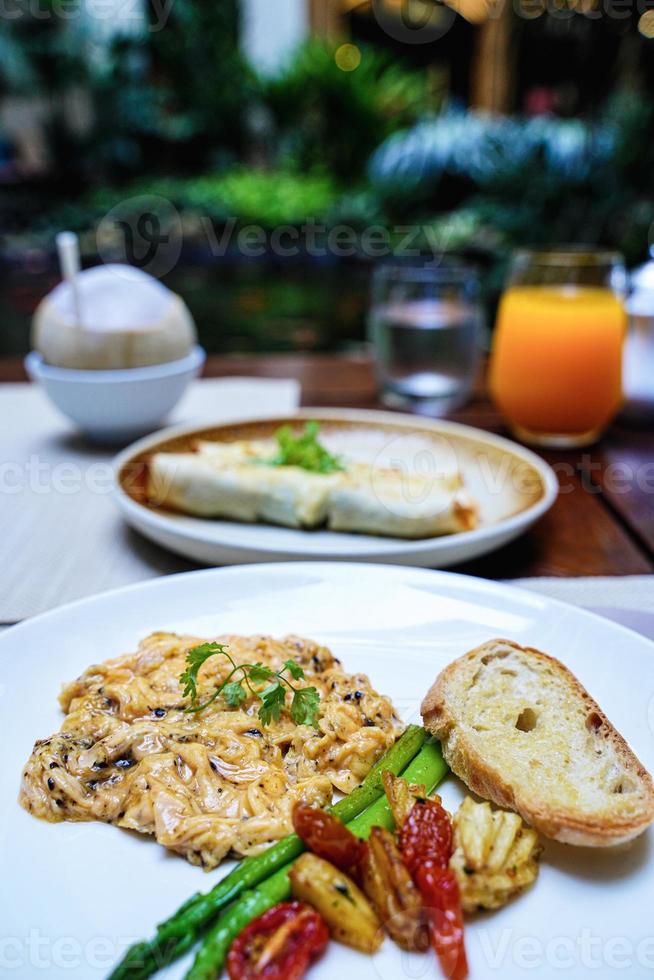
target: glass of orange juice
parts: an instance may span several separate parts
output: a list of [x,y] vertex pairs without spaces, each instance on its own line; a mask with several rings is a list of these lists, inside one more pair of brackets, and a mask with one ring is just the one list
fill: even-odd
[[624,264],[620,254],[585,248],[564,247],[551,251],[519,250],[513,257],[507,286],[499,305],[490,370],[490,393],[515,435],[525,442],[539,446],[574,447],[589,445],[597,440],[620,406],[622,398],[621,380],[623,339],[627,325],[623,300],[626,284]]

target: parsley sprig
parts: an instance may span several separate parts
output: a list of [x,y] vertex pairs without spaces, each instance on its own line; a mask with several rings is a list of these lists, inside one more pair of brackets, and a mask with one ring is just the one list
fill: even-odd
[[344,467],[340,459],[332,454],[318,441],[319,423],[315,421],[310,421],[305,424],[304,430],[296,436],[290,426],[282,426],[275,434],[278,446],[278,452],[272,458],[264,461],[267,465],[278,466],[296,466],[315,473],[326,474],[343,471]]
[[[252,664],[237,664],[229,653],[225,644],[209,641],[189,650],[186,657],[187,668],[180,676],[180,683],[184,684],[183,695],[191,698],[191,704],[184,711],[192,713],[201,711],[221,696],[230,708],[238,708],[250,695],[260,699],[259,718],[264,726],[280,718],[285,707],[287,691],[292,692],[290,712],[292,720],[299,725],[316,725],[320,696],[315,687],[298,688],[291,681],[304,679],[304,670],[295,660],[287,659],[279,671],[275,671],[259,662]],[[205,662],[214,655],[226,656],[232,667],[227,676],[206,701],[198,704],[198,673]],[[259,685],[270,682],[262,691],[252,685]]]

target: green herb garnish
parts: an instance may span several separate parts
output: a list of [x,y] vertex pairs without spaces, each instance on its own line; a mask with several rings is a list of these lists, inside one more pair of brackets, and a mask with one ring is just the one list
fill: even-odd
[[[259,662],[252,664],[236,664],[224,644],[212,642],[202,644],[188,651],[186,659],[187,667],[180,677],[180,683],[184,684],[183,695],[191,697],[191,705],[184,710],[193,713],[201,711],[221,696],[230,708],[238,708],[250,695],[260,699],[259,718],[264,726],[279,718],[286,705],[286,695],[288,691],[292,692],[290,711],[292,720],[299,725],[316,725],[320,696],[315,687],[296,688],[285,674],[289,674],[293,680],[304,679],[304,670],[297,662],[288,659],[279,671],[274,671]],[[197,683],[199,670],[208,659],[216,655],[225,656],[233,667],[228,675],[207,700],[198,705]],[[259,691],[252,685],[269,682],[263,691]]]
[[275,466],[296,466],[315,473],[326,474],[343,471],[344,467],[340,459],[332,454],[318,441],[319,423],[315,421],[310,421],[305,424],[303,432],[296,436],[290,426],[284,426],[275,433],[279,451],[270,459],[261,461],[268,465]]

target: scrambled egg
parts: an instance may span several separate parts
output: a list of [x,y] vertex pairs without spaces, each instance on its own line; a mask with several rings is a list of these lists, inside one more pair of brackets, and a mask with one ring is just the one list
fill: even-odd
[[[292,831],[291,813],[296,800],[323,807],[331,802],[334,788],[349,794],[396,739],[402,728],[389,699],[375,693],[365,675],[348,675],[330,651],[309,640],[291,636],[279,641],[268,637],[218,637],[237,663],[260,662],[278,671],[288,658],[297,661],[305,670],[305,686],[316,686],[321,696],[317,728],[295,725],[285,710],[280,719],[263,728],[258,717],[259,700],[251,695],[238,710],[226,710],[220,698],[199,713],[186,713],[179,680],[188,650],[204,641],[193,637],[156,632],[141,642],[137,652],[90,667],[77,680],[65,686],[59,699],[66,716],[59,733],[37,743],[23,773],[20,802],[27,811],[46,820],[99,820],[152,835],[164,846],[207,868],[215,867],[230,852],[253,855]],[[213,657],[202,668],[197,690],[203,701],[226,676],[231,666],[224,657]]]
[[467,796],[453,818],[454,835],[453,840],[454,850],[449,866],[456,873],[463,910],[470,913],[479,909],[496,909],[506,904],[511,896],[521,891],[535,880],[539,869],[538,860],[540,849],[537,832],[526,826],[518,814],[499,810],[492,811],[489,802],[478,804]]

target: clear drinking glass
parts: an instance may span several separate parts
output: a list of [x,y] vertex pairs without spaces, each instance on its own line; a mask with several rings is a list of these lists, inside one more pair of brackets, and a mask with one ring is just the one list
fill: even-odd
[[397,263],[378,265],[373,277],[372,299],[369,317],[369,334],[382,401],[390,406],[435,415],[442,415],[457,408],[468,399],[473,389],[479,368],[480,346],[483,317],[477,297],[478,283],[474,273],[466,266],[429,263]]
[[509,279],[498,310],[490,372],[490,392],[515,435],[533,445],[563,447],[585,446],[595,441],[618,410],[622,401],[621,367],[626,321],[624,298],[626,275],[621,255],[586,247],[565,246],[550,250],[519,250],[513,258]]

